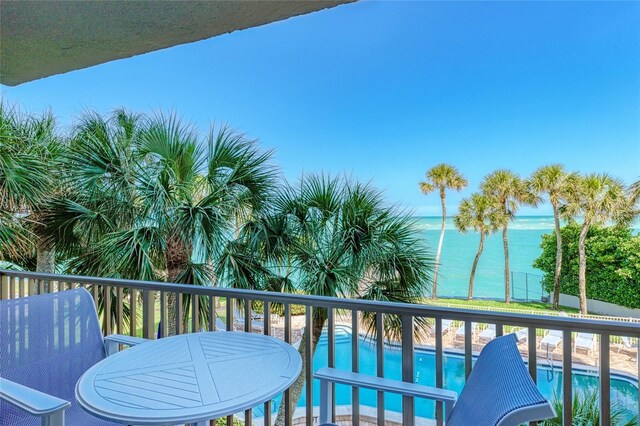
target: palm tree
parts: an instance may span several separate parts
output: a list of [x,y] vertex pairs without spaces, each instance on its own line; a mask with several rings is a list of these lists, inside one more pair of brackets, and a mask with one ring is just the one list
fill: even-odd
[[546,193],[553,210],[556,239],[556,264],[554,277],[553,296],[553,308],[557,309],[559,304],[560,284],[560,279],[562,268],[562,239],[560,225],[560,204],[575,187],[578,176],[576,173],[568,173],[562,164],[553,164],[552,165],[544,166],[536,170],[528,181],[529,189],[536,194]]
[[433,167],[426,172],[426,180],[419,183],[420,190],[426,195],[436,190],[439,190],[442,212],[442,220],[440,236],[435,261],[435,270],[433,275],[432,296],[433,300],[437,298],[437,288],[438,270],[445,231],[446,223],[446,190],[451,190],[460,191],[468,185],[466,178],[452,165],[442,163]]
[[[293,291],[315,295],[413,303],[419,301],[429,289],[433,267],[432,259],[413,228],[414,220],[394,207],[387,207],[380,193],[371,187],[342,179],[313,175],[302,176],[299,185],[284,188],[268,210],[255,219],[247,222],[241,231],[239,239],[228,244],[217,274],[220,282],[233,287],[268,289],[274,291]],[[311,325],[305,328],[300,345],[302,359],[313,356],[328,314],[326,309],[314,308]],[[400,322],[398,316],[384,315],[385,336],[398,339],[400,332]],[[305,382],[304,361],[303,370],[291,389],[292,409],[296,406]],[[375,314],[363,314],[362,321],[368,333],[375,334]],[[423,334],[429,326],[424,319],[416,319],[416,333]],[[283,424],[285,411],[282,404],[275,424]],[[306,353],[306,343],[311,339],[312,353]]]
[[508,170],[501,169],[494,172],[485,177],[481,185],[481,189],[483,193],[491,197],[500,205],[504,219],[502,222],[502,233],[504,256],[504,260],[505,303],[510,303],[511,299],[510,288],[510,272],[509,259],[508,236],[508,224],[514,217],[517,210],[521,204],[536,204],[536,198],[528,191],[524,182],[519,176]]
[[630,218],[629,212],[631,209],[630,200],[626,197],[624,185],[621,181],[607,174],[594,174],[582,176],[567,198],[568,203],[563,209],[563,214],[571,217],[582,216],[582,224],[579,236],[578,246],[579,262],[579,280],[580,310],[582,314],[587,314],[586,273],[586,241],[589,230],[592,225],[601,225],[611,221],[624,221]]
[[497,205],[493,199],[484,194],[474,193],[470,198],[462,200],[459,208],[459,212],[454,218],[454,223],[460,232],[465,233],[471,230],[480,233],[480,240],[477,252],[473,262],[469,281],[468,300],[472,300],[473,296],[474,282],[476,269],[481,255],[483,251],[486,236],[498,230],[501,226],[503,216],[499,205]]
[[55,121],[52,115],[46,112],[39,116],[23,114],[16,108],[0,103],[0,181],[0,253],[15,260],[30,258],[35,251],[36,256],[36,271],[53,273],[55,268],[53,242],[43,234],[41,219],[41,211],[45,209],[51,195],[57,188],[59,181],[55,159],[59,153],[61,144],[55,130]]
[[629,197],[632,208],[632,212],[633,217],[637,217],[640,213],[640,179],[629,186]]
[[[132,279],[157,280],[198,285],[210,285],[214,279],[213,267],[225,244],[232,237],[235,219],[249,215],[261,207],[268,196],[277,175],[269,164],[270,152],[260,152],[255,142],[226,128],[210,132],[204,145],[193,127],[182,123],[175,115],[147,118],[118,110],[107,120],[95,114],[86,114],[75,132],[67,158],[71,171],[67,178],[68,194],[55,205],[52,223],[68,251],[75,256],[71,265],[76,271],[97,276],[118,276]],[[169,333],[176,332],[176,301],[172,294],[168,302]],[[201,303],[201,318],[205,320],[208,313],[205,303]],[[184,296],[185,316],[189,310],[190,298]]]

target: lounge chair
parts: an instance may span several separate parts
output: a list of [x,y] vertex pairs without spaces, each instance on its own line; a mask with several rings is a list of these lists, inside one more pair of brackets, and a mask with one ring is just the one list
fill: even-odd
[[496,325],[494,324],[489,324],[488,327],[481,331],[478,335],[478,339],[479,343],[485,343],[490,341],[496,338]]
[[215,323],[216,331],[226,331],[227,329],[226,324],[218,317],[216,317]]
[[517,347],[515,334],[510,334],[495,339],[487,344],[482,351],[460,395],[450,390],[440,389],[417,384],[370,376],[332,368],[321,368],[314,375],[320,382],[320,402],[319,425],[329,424],[332,416],[332,383],[336,383],[444,402],[445,426],[515,426],[532,421],[537,421],[555,417],[556,414],[552,406],[540,393],[530,376]]
[[595,334],[589,333],[577,333],[574,343],[574,352],[577,352],[579,350],[585,351],[588,355],[591,352],[595,351],[596,345],[596,338]]
[[[454,340],[455,341],[464,340],[465,336],[465,325],[463,322],[458,328],[455,333]],[[472,333],[472,337],[478,327],[478,323],[474,322],[472,322],[471,329]]]
[[[0,301],[0,392],[0,425],[30,425],[39,424],[52,426],[73,425],[103,426],[116,424],[93,417],[81,408],[75,398],[75,386],[81,375],[98,362],[117,351],[120,344],[131,346],[145,342],[145,339],[119,335],[111,335],[103,338],[94,302],[90,294],[84,288],[60,292]],[[28,333],[16,333],[17,329],[28,330]]]
[[[234,311],[234,327],[237,327],[239,329],[244,330],[245,324],[245,317],[243,311],[237,308]],[[251,330],[256,331],[263,332],[264,328],[264,322],[251,319]]]
[[544,346],[548,351],[552,347],[551,351],[554,351],[557,347],[562,342],[563,334],[562,330],[549,330],[540,342],[539,347],[541,348]]
[[526,342],[528,338],[528,328],[524,327],[526,328],[521,328],[514,331],[513,332],[516,336],[516,338],[519,344],[522,343],[526,343]]
[[442,331],[443,335],[448,333],[450,329],[454,322],[453,320],[447,319],[443,319],[442,322]]
[[626,336],[621,336],[621,342],[619,345],[617,353],[618,353],[622,350],[633,351],[638,352],[638,340],[637,338],[633,339]]

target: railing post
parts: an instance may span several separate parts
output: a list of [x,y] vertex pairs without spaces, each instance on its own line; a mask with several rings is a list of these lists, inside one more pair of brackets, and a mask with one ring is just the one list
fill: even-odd
[[129,308],[130,313],[129,317],[130,327],[130,335],[135,337],[137,334],[137,290],[131,287],[129,290],[130,306],[130,310]]
[[472,356],[473,344],[473,335],[472,321],[466,320],[464,324],[465,336],[464,335],[465,355],[465,382],[471,373],[473,360]]
[[610,336],[607,334],[601,334],[600,337],[599,353],[600,357],[599,367],[600,385],[599,393],[600,395],[600,426],[610,426],[610,410],[611,406],[610,395],[611,391],[610,372]]
[[572,425],[572,398],[573,394],[572,389],[572,347],[571,330],[564,330],[562,342],[563,347],[562,351],[563,355],[562,365],[563,393],[563,420],[565,425]]
[[[435,349],[436,385],[437,388],[443,388],[443,339],[442,318],[435,318],[435,337],[436,351]],[[443,405],[441,401],[437,401],[435,404],[435,414],[437,426],[441,426],[444,424],[443,409]]]
[[[413,316],[409,315],[402,315],[401,319],[402,327],[401,333],[402,339],[402,381],[414,383],[414,325]],[[415,421],[414,405],[414,401],[413,397],[407,396],[402,396],[402,420],[403,426],[413,426]]]
[[[536,328],[529,326],[527,330],[528,361],[529,373],[535,383],[537,383],[537,347]],[[537,426],[538,422],[533,422],[533,421],[529,423],[529,426]]]
[[[335,310],[332,308],[328,308],[327,313],[328,317],[327,322],[328,356],[327,365],[330,369],[335,367]],[[331,407],[330,416],[325,423],[320,419],[320,424],[329,423],[335,423],[335,383],[329,383],[330,391],[330,398],[328,403]],[[321,400],[324,394],[325,395],[321,389]],[[321,419],[322,419],[322,415],[320,415]]]
[[112,319],[111,314],[111,288],[108,286],[103,286],[103,332],[105,336],[111,334],[112,331],[111,328]]
[[147,339],[153,339],[155,336],[155,299],[153,290],[143,290],[142,298],[143,306],[143,337]]
[[[289,303],[285,303],[284,308],[284,341],[287,343],[291,343],[291,307]],[[285,426],[289,426],[292,424],[291,407],[292,403],[290,395],[290,389],[286,389],[283,394],[283,401],[285,409],[285,416],[284,414],[285,422]]]
[[[351,314],[352,322],[352,333],[351,340],[352,362],[352,372],[359,373],[359,334],[358,311],[353,309]],[[352,387],[352,426],[359,426],[360,422],[360,395],[358,387]]]
[[[376,357],[377,377],[384,377],[384,320],[383,313],[377,311],[376,316]],[[378,426],[385,426],[384,392],[378,391],[377,396],[377,420]]]
[[200,296],[196,294],[191,294],[192,319],[192,332],[198,332],[200,328],[200,323],[199,319],[200,313],[199,304],[200,300]]
[[9,284],[10,277],[6,275],[0,275],[0,300],[5,300],[9,299],[9,294],[10,282]]
[[313,424],[313,325],[313,308],[310,304],[305,306],[305,331],[307,337],[304,343],[305,347],[304,349],[306,353],[305,365],[306,403],[305,409],[306,424],[310,426]]

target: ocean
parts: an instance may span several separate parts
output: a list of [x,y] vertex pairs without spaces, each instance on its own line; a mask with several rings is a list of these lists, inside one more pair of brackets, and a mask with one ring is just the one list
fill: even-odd
[[[510,268],[514,273],[514,297],[524,299],[528,286],[529,298],[533,299],[541,297],[540,279],[543,273],[532,266],[533,261],[541,254],[541,235],[553,232],[553,216],[522,216],[514,219],[509,226],[508,236],[509,240]],[[474,232],[462,234],[456,230],[452,218],[448,218],[439,269],[438,296],[447,297],[467,297],[470,270],[479,244],[479,234]],[[484,250],[478,265],[474,287],[474,297],[485,298],[504,298],[504,257],[502,243],[502,231],[487,237]],[[421,217],[415,226],[426,241],[435,256],[441,225],[441,217]]]

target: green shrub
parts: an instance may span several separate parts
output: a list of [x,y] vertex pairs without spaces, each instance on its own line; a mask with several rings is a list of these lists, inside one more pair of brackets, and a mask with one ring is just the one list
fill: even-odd
[[[226,418],[218,418],[220,419],[216,419],[216,426],[225,426],[227,425],[227,421]],[[244,422],[234,417],[233,420],[233,426],[244,426]]]
[[[290,311],[292,316],[305,315],[306,310],[304,305],[290,305],[291,307]],[[262,301],[252,301],[252,307],[255,313],[263,314],[264,310],[264,305]],[[284,311],[284,304],[279,304],[271,303],[271,313],[283,315]]]
[[[587,236],[586,244],[587,266],[587,297],[632,308],[640,308],[640,236],[634,235],[630,227],[616,226],[614,227],[592,227]],[[563,241],[563,263],[560,283],[562,293],[579,296],[578,272],[579,268],[578,250],[579,224],[570,224],[561,229]],[[534,261],[533,266],[543,271],[545,275],[543,283],[547,291],[553,291],[556,249],[556,237],[554,232],[542,236],[542,254]]]
[[[599,399],[598,392],[594,390],[586,390],[584,391],[576,391],[573,396],[572,405],[572,426],[596,426],[600,425],[600,418]],[[610,426],[637,426],[638,417],[624,409],[617,401],[612,401],[610,412]],[[549,419],[542,422],[542,426],[563,426],[563,421],[562,417],[563,409],[563,403],[562,398],[554,394],[553,405],[557,415],[555,418]]]

